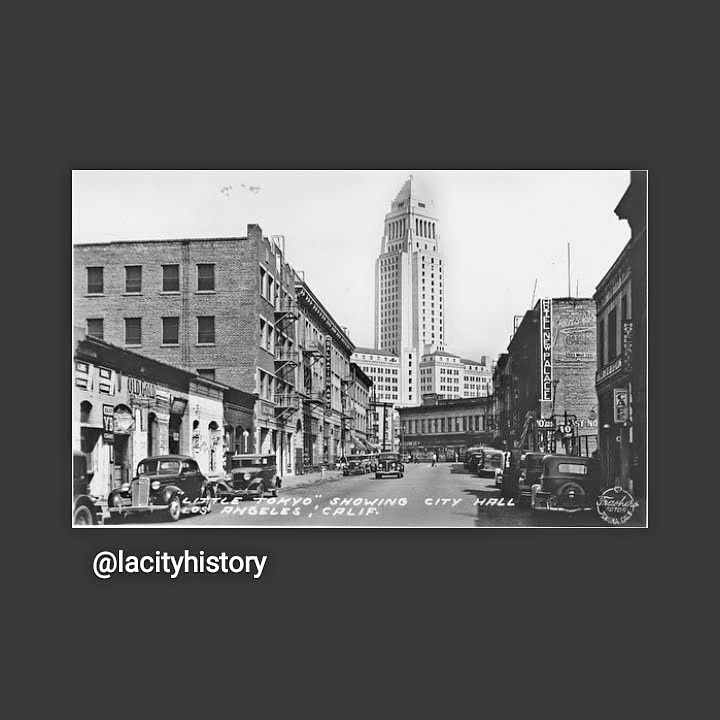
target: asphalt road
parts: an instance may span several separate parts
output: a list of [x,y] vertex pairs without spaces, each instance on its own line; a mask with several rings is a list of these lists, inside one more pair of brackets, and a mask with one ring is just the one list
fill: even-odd
[[[525,505],[519,506],[501,500],[500,492],[489,478],[480,478],[464,469],[462,463],[442,463],[433,468],[425,464],[406,464],[404,477],[375,479],[374,474],[347,477],[319,482],[311,486],[280,491],[280,497],[244,501],[226,505],[216,504],[210,514],[185,516],[172,525],[177,527],[212,526],[263,526],[270,527],[301,526],[352,527],[475,527],[479,526],[512,527],[609,527],[594,511],[574,514],[533,512]],[[159,515],[147,517],[137,516],[134,525],[167,524],[166,520]]]

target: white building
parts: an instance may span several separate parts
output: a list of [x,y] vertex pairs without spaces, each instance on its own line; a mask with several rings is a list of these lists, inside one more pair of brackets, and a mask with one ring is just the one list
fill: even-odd
[[385,217],[381,249],[376,265],[375,347],[391,353],[400,359],[400,379],[398,405],[420,404],[419,375],[419,361],[421,353],[427,345],[442,350],[446,342],[444,315],[443,259],[439,251],[440,232],[433,201],[428,191],[418,180],[411,176],[393,201],[390,210]]
[[367,430],[369,436],[374,438],[381,449],[397,451],[399,444],[399,416],[394,408],[400,402],[401,386],[401,367],[400,358],[393,353],[375,348],[356,347],[351,357],[351,362],[357,365],[373,382],[370,401],[370,417]]
[[488,396],[491,392],[492,384],[492,369],[487,363],[487,358],[483,357],[480,361],[471,360],[440,350],[436,350],[422,355],[420,362],[420,396],[430,393],[443,396],[448,399],[457,399]]

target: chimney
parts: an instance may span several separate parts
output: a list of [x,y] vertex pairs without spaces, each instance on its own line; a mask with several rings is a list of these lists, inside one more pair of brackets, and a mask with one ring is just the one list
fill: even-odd
[[247,235],[248,239],[254,242],[258,247],[261,245],[263,237],[262,230],[260,226],[256,224],[248,224],[247,229]]

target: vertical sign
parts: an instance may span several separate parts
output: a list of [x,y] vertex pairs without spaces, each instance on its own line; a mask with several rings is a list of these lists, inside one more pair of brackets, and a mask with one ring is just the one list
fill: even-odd
[[325,403],[326,411],[330,412],[332,408],[332,374],[331,370],[332,352],[332,343],[330,335],[325,335]]
[[103,440],[107,443],[114,443],[114,407],[111,405],[103,404]]
[[541,401],[552,401],[552,298],[543,298],[540,304],[540,345],[541,351],[540,355],[541,361],[540,373],[541,379]]
[[624,369],[629,370],[632,366],[633,340],[633,325],[632,321],[623,321],[623,329],[622,344],[623,352],[623,363]]
[[628,419],[628,390],[616,388],[613,390],[614,402],[614,423],[625,423]]

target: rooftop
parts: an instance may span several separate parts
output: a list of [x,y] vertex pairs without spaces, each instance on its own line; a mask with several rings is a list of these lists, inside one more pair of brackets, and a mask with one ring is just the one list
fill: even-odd
[[389,351],[381,349],[375,348],[359,347],[355,347],[353,355],[361,354],[365,354],[387,356],[397,358],[397,355]]

